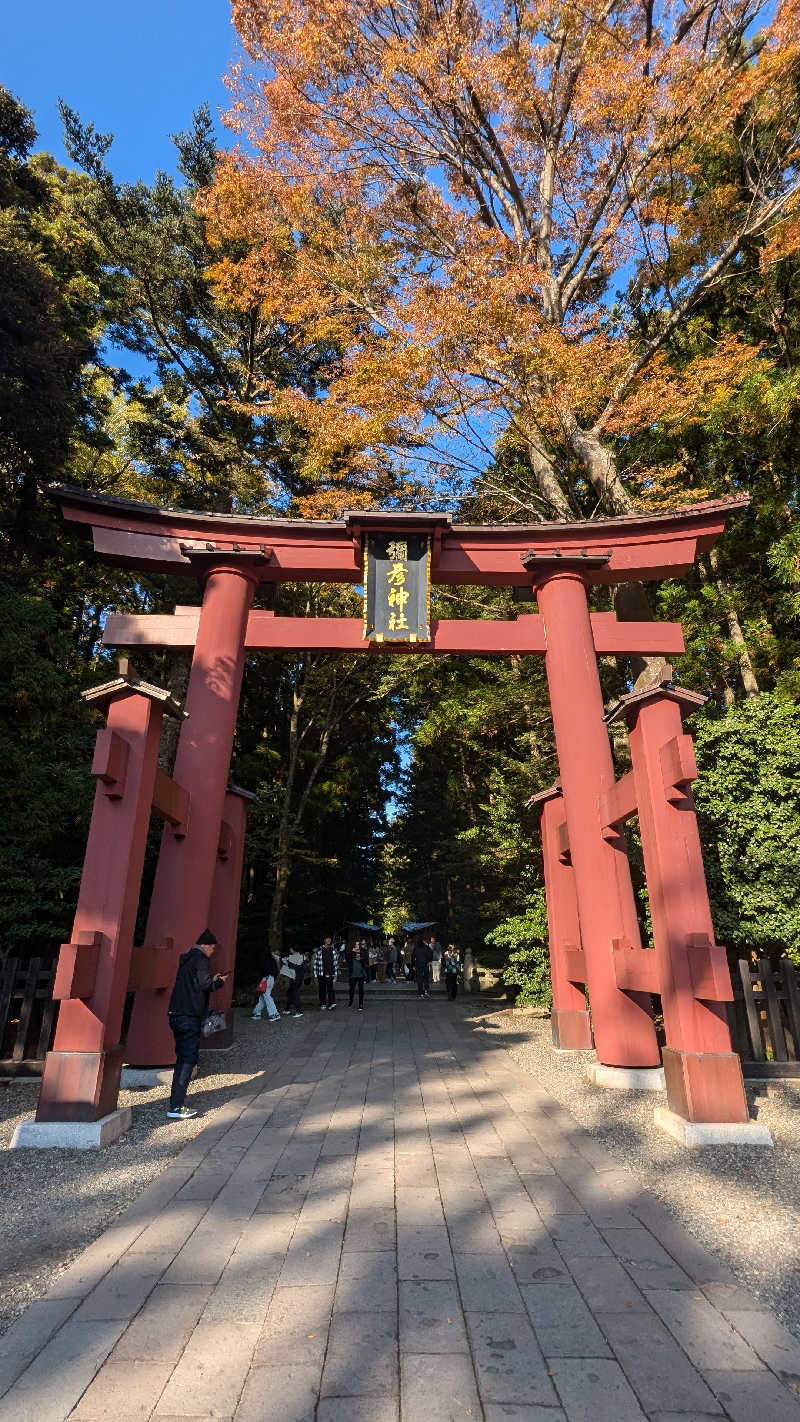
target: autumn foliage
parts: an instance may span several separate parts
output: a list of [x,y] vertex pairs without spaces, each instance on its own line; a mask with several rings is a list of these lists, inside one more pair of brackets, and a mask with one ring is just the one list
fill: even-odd
[[242,240],[241,257],[222,257],[213,273],[221,295],[233,304],[258,300],[267,313],[302,327],[340,352],[326,400],[313,402],[297,391],[274,392],[275,405],[303,422],[310,434],[308,460],[322,483],[309,511],[331,511],[350,498],[336,481],[361,473],[365,493],[390,454],[409,471],[457,480],[483,470],[500,449],[516,451],[517,485],[497,488],[514,516],[569,518],[576,510],[627,511],[653,483],[626,490],[615,466],[619,441],[644,428],[699,419],[763,358],[736,334],[695,354],[678,374],[664,350],[714,283],[734,279],[746,243],[769,265],[800,246],[798,139],[800,20],[798,0],[767,7],[754,0],[658,4],[537,0],[525,4],[422,0],[408,5],[355,0],[234,0],[234,17],[247,57],[233,74],[230,122],[244,143],[225,159],[204,204],[214,240]]

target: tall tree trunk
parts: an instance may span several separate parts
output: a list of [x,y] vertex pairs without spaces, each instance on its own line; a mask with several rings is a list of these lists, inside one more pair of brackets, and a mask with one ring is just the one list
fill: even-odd
[[750,699],[759,695],[759,688],[737,611],[734,605],[729,586],[720,573],[719,553],[717,548],[711,548],[708,556],[717,589],[723,601],[723,609],[729,638],[736,650],[736,659],[745,695]]

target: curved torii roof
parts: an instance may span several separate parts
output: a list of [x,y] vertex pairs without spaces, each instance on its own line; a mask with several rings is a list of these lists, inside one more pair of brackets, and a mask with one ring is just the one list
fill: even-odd
[[91,528],[96,552],[109,561],[142,570],[197,577],[213,555],[250,556],[261,564],[260,575],[265,582],[318,581],[361,583],[363,575],[362,547],[364,535],[371,532],[429,532],[432,538],[431,580],[435,583],[530,586],[531,576],[521,561],[526,557],[586,556],[586,578],[588,582],[615,583],[678,576],[692,566],[697,553],[709,549],[722,532],[730,514],[747,506],[747,495],[684,506],[670,510],[572,522],[472,525],[454,523],[451,513],[356,510],[332,520],[302,520],[201,513],[97,495],[58,484],[49,490],[67,520]]

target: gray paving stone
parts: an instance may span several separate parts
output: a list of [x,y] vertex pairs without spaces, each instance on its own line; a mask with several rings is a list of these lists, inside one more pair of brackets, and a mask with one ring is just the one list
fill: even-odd
[[650,1309],[637,1314],[604,1313],[601,1318],[602,1326],[616,1356],[643,1406],[648,1412],[657,1410],[714,1414],[718,1407],[712,1394],[701,1376],[666,1328]]
[[770,1372],[743,1372],[723,1370],[710,1370],[704,1375],[732,1422],[800,1422],[800,1401]]
[[514,1404],[499,1404],[491,1403],[484,1406],[484,1414],[485,1422],[566,1422],[562,1408],[540,1407],[536,1405]]
[[604,1237],[615,1254],[625,1266],[633,1279],[641,1288],[664,1289],[668,1288],[687,1289],[697,1288],[694,1281],[682,1270],[654,1236],[643,1225],[634,1223],[633,1227],[623,1228],[612,1227],[603,1231]]
[[484,1401],[532,1403],[554,1405],[557,1400],[532,1328],[525,1314],[467,1312],[466,1317],[473,1358],[481,1396]]
[[455,1278],[455,1269],[448,1239],[436,1236],[419,1247],[407,1247],[401,1242],[398,1247],[398,1277],[402,1280],[415,1280],[424,1279],[439,1280]]
[[296,1228],[286,1255],[279,1281],[282,1286],[335,1283],[337,1278],[344,1230],[344,1226],[334,1222],[322,1222],[317,1225]]
[[645,1416],[618,1363],[603,1359],[558,1359],[553,1361],[551,1374],[569,1422],[645,1422]]
[[631,1280],[622,1265],[612,1257],[601,1258],[579,1257],[570,1261],[569,1270],[592,1312],[599,1316],[606,1311],[615,1312],[624,1312],[630,1309],[644,1310],[644,1296]]
[[491,1312],[524,1312],[525,1308],[515,1276],[507,1261],[504,1252],[494,1252],[486,1254],[468,1253],[455,1255],[454,1260],[464,1311]]
[[701,1369],[756,1370],[763,1368],[763,1364],[745,1341],[719,1313],[701,1292],[671,1291],[647,1291],[646,1299],[661,1317],[696,1367]]
[[395,1313],[383,1312],[334,1313],[331,1323],[321,1387],[322,1395],[340,1397],[397,1395],[399,1389],[397,1319]]
[[124,1327],[123,1320],[95,1321],[77,1321],[73,1316],[54,1336],[3,1397],[1,1415],[4,1422],[63,1422],[92,1381],[116,1342]]
[[109,1361],[102,1366],[70,1417],[71,1422],[118,1422],[121,1417],[127,1422],[147,1422],[155,1407],[172,1371],[172,1364],[168,1362],[132,1361]]
[[343,1248],[345,1252],[396,1250],[396,1227],[394,1211],[392,1207],[353,1206],[352,1199],[344,1237]]
[[162,1282],[172,1284],[215,1284],[222,1272],[245,1229],[245,1221],[233,1221],[226,1224],[214,1222],[208,1225],[204,1219],[189,1237],[162,1277]]
[[584,1215],[565,1215],[551,1216],[548,1225],[551,1236],[559,1251],[566,1260],[582,1257],[604,1257],[611,1253],[609,1246],[594,1224]]
[[556,1175],[551,1177],[528,1174],[523,1174],[522,1179],[527,1192],[542,1215],[579,1214],[585,1213],[582,1206],[576,1196],[565,1182]]
[[467,1336],[456,1283],[446,1280],[406,1281],[400,1283],[400,1307],[399,1320],[401,1353],[421,1354],[426,1353],[444,1354],[468,1352]]
[[172,1262],[172,1253],[160,1254],[140,1254],[126,1255],[109,1272],[80,1306],[75,1317],[81,1320],[129,1319],[136,1314]]
[[729,1266],[703,1248],[669,1212],[648,1194],[641,1192],[631,1203],[632,1212],[655,1236],[679,1266],[699,1285],[715,1282],[736,1283]]
[[397,1398],[363,1398],[348,1397],[344,1398],[322,1398],[319,1403],[315,1422],[397,1422],[399,1415],[399,1404]]
[[335,1311],[374,1310],[394,1310],[397,1306],[397,1265],[394,1253],[389,1251],[374,1252],[355,1252],[342,1254],[334,1305]]
[[57,1331],[77,1307],[77,1301],[71,1298],[55,1299],[46,1298],[32,1303],[0,1338],[0,1397],[5,1392],[28,1365],[42,1350]]
[[481,1410],[472,1363],[468,1355],[422,1355],[404,1354],[401,1361],[402,1376],[401,1395],[403,1422],[470,1422],[481,1417]]
[[125,1330],[110,1356],[112,1361],[130,1361],[177,1362],[205,1306],[209,1292],[209,1285],[174,1285],[160,1284],[155,1288],[142,1309]]
[[289,1359],[297,1363],[318,1365],[320,1373],[325,1352],[334,1297],[334,1285],[276,1288],[271,1300],[264,1325],[257,1342],[253,1362],[253,1366],[277,1366]]
[[197,1326],[157,1405],[155,1416],[230,1415],[235,1412],[259,1334],[259,1326],[253,1323],[201,1322]]
[[779,1323],[769,1311],[729,1310],[725,1316],[746,1340],[766,1365],[782,1377],[791,1378],[797,1391],[800,1386],[800,1341]]
[[287,1358],[280,1366],[265,1366],[253,1367],[246,1379],[235,1414],[235,1422],[314,1422],[319,1394],[320,1366],[299,1363]]
[[197,1226],[206,1212],[206,1207],[203,1203],[187,1204],[178,1204],[173,1202],[156,1216],[131,1245],[127,1253],[160,1253],[172,1250],[173,1254],[177,1253]]
[[576,1287],[572,1284],[552,1283],[538,1283],[523,1288],[522,1293],[541,1351],[547,1357],[611,1357],[610,1349],[594,1318]]

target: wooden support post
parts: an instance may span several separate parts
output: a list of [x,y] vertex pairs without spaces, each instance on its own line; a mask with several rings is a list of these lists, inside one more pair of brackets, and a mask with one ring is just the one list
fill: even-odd
[[53,994],[62,1001],[53,1048],[46,1056],[36,1122],[97,1121],[116,1109],[123,1052],[119,1037],[132,955],[133,937],[156,772],[163,708],[171,703],[167,693],[125,676],[91,692],[88,699],[108,698],[107,727],[98,734],[93,767],[97,785],[71,942],[62,946]]
[[739,1057],[732,1052],[726,1005],[733,997],[725,951],[715,941],[703,868],[699,834],[690,786],[697,773],[690,738],[682,732],[682,713],[690,715],[705,698],[683,690],[663,686],[624,698],[608,719],[624,716],[629,726],[632,765],[653,929],[654,951],[645,955],[652,961],[661,998],[667,1044],[663,1056],[669,1109],[689,1122],[742,1123],[749,1119]]
[[250,792],[229,785],[226,795],[209,911],[209,925],[221,944],[215,954],[214,969],[222,973],[229,972],[231,976],[214,997],[215,1009],[226,1014],[226,1030],[204,1040],[203,1050],[220,1050],[233,1040],[233,1014],[231,1008],[234,985],[234,974],[247,813],[247,804],[255,798]]
[[[554,1046],[563,1050],[586,1050],[592,1048],[592,1030],[584,991],[585,965],[575,966],[580,948],[580,932],[574,874],[567,845],[561,846],[566,826],[564,805],[560,783],[554,785],[534,798],[541,806],[541,828],[547,908],[549,947],[553,1001],[551,1023]],[[580,977],[572,979],[574,972],[582,973]]]
[[545,626],[547,649],[545,659],[568,829],[595,1042],[599,1061],[605,1065],[641,1068],[659,1065],[660,1059],[649,994],[622,990],[615,980],[612,952],[613,939],[623,939],[639,947],[639,930],[624,836],[616,835],[610,840],[602,836],[599,808],[600,798],[613,789],[614,773],[608,736],[603,720],[603,706],[583,570],[599,560],[531,556],[523,560],[531,572]]
[[[205,560],[197,553],[198,569],[205,574],[204,594],[186,701],[187,720],[180,734],[173,778],[189,798],[188,822],[167,821],[164,829],[147,924],[146,941],[151,944],[174,943],[166,986],[156,990],[139,990],[136,995],[126,1045],[126,1062],[136,1066],[164,1066],[174,1061],[174,1043],[166,1014],[179,957],[209,924],[211,899],[243,671],[245,630],[259,576],[257,558],[211,555]],[[170,813],[179,812],[175,802]]]

